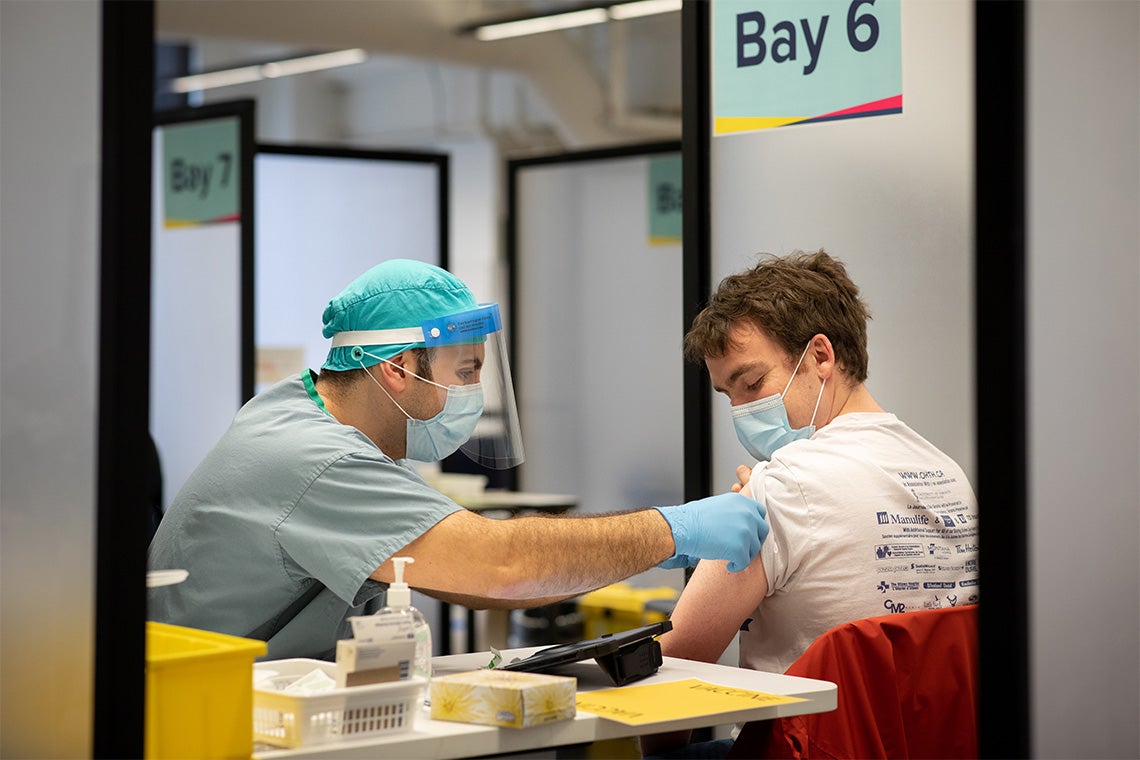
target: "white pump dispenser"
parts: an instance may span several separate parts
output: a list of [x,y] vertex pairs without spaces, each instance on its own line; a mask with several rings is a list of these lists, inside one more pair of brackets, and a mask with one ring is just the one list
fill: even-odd
[[405,566],[409,563],[414,563],[414,558],[406,557],[393,557],[395,581],[389,587],[387,593],[387,606],[402,608],[411,606],[410,587],[403,580]]
[[388,587],[385,607],[379,610],[376,614],[382,616],[399,616],[407,619],[407,624],[413,632],[416,644],[413,671],[414,675],[430,678],[432,650],[431,633],[427,620],[421,612],[411,605],[410,586],[403,580],[405,565],[415,561],[410,557],[393,557],[395,581]]

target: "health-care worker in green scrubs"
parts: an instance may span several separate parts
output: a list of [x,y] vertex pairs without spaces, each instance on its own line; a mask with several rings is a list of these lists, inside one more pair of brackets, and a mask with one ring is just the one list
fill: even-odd
[[[685,504],[594,516],[486,518],[462,507],[427,484],[408,460],[435,462],[461,449],[476,462],[499,469],[522,462],[521,438],[498,306],[477,304],[466,284],[441,268],[412,260],[389,260],[374,267],[349,284],[325,309],[323,333],[333,343],[319,374],[309,370],[275,384],[244,405],[225,434],[188,479],[165,514],[150,547],[149,568],[189,570],[187,581],[149,591],[149,619],[268,641],[268,658],[333,657],[337,639],[351,636],[346,618],[380,609],[393,574],[392,556],[413,557],[404,579],[426,595],[475,608],[534,607],[599,588],[656,566],[685,567],[701,559],[728,560],[732,569],[747,568],[768,533],[764,507],[746,496],[729,493]],[[613,392],[637,394],[638,388],[615,388]]]

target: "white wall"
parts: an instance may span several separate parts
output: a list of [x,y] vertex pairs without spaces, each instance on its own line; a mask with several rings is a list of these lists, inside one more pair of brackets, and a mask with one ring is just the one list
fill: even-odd
[[[958,461],[971,478],[975,472],[972,242],[973,132],[973,5],[965,0],[947,0],[902,3],[903,114],[780,128],[712,139],[712,283],[755,264],[758,252],[776,253],[824,248],[844,262],[870,307],[868,388],[883,407],[894,413]],[[717,393],[713,402],[713,483],[722,488],[735,481],[735,466],[748,460],[732,429],[727,400]]]
[[[1028,227],[1029,544],[1032,755],[1044,758],[1140,758],[1140,322],[1140,34],[1140,4],[1132,0],[1060,1],[1030,2],[1027,13],[1029,150]],[[1001,420],[993,420],[994,434],[1001,434]]]
[[0,163],[4,167],[0,187],[0,483],[0,592],[3,603],[0,637],[0,757],[86,757],[91,751],[96,443],[100,117],[100,4],[91,2],[30,2],[6,0],[0,3]]

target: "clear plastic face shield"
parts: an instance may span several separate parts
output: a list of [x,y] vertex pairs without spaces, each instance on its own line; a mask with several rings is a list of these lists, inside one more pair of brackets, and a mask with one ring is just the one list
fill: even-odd
[[440,415],[445,413],[449,391],[452,398],[468,394],[477,383],[482,388],[482,410],[471,436],[458,447],[471,460],[489,469],[508,469],[524,462],[521,432],[507,353],[507,346],[498,305],[493,303],[441,318],[426,320],[419,327],[370,331],[344,331],[333,336],[332,347],[350,347],[353,359],[364,360],[372,346],[419,344],[426,348],[427,366],[412,370],[412,363],[405,360],[403,364],[408,371],[431,384],[439,395]]

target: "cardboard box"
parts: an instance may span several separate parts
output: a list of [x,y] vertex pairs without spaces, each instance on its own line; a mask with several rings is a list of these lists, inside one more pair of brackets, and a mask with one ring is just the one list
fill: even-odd
[[415,654],[415,640],[398,641],[394,640],[380,643],[368,642],[359,642],[354,639],[337,640],[336,659],[336,687],[341,688],[407,679],[410,675]]
[[486,669],[431,678],[430,686],[431,719],[518,728],[571,719],[576,715],[576,679],[571,677]]

